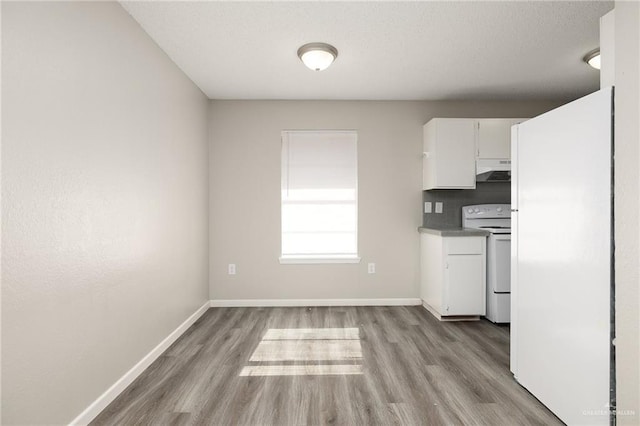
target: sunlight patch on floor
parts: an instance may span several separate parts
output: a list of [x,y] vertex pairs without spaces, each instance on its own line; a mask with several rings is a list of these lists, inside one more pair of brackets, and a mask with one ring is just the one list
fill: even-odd
[[263,341],[268,340],[349,340],[359,340],[359,328],[299,328],[297,329],[269,329],[263,338]]
[[[308,375],[347,375],[362,374],[362,349],[360,341],[358,328],[302,328],[298,329],[269,329],[264,336],[251,356],[248,365],[242,369],[239,376],[279,376]],[[283,364],[276,364],[262,365],[266,362]],[[350,362],[347,364],[340,364],[340,362]],[[315,361],[317,364],[308,364]]]
[[338,364],[334,365],[276,365],[248,366],[244,367],[239,376],[284,376],[307,375],[356,375],[363,374],[361,365],[349,364],[351,365],[341,365]]

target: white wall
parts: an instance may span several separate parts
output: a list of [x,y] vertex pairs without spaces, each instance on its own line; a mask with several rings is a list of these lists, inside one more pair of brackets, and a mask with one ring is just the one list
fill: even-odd
[[640,315],[640,252],[639,248],[640,230],[638,215],[640,211],[640,47],[640,2],[616,1],[615,8],[615,169],[615,228],[616,256],[615,264],[616,284],[616,364],[618,425],[638,425],[640,421]]
[[[210,294],[212,299],[232,300],[245,299],[324,299],[419,298],[419,239],[417,228],[422,224],[422,125],[434,116],[485,116],[527,117],[552,109],[558,103],[437,102],[312,101],[212,101],[210,109]],[[354,129],[358,130],[359,206],[359,250],[362,260],[360,264],[320,265],[281,265],[278,261],[280,248],[280,131],[285,129]],[[227,275],[228,263],[237,263],[237,276]],[[376,262],[376,274],[367,274],[367,262]]]
[[207,99],[145,34],[135,21],[116,2],[80,2],[50,3],[2,2],[2,293],[2,424],[67,424],[207,300],[207,242],[208,228]]

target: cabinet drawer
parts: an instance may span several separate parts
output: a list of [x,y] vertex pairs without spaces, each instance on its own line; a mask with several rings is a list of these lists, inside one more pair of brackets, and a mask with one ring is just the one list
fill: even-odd
[[480,254],[484,253],[486,242],[486,237],[451,237],[445,239],[445,250],[447,254]]

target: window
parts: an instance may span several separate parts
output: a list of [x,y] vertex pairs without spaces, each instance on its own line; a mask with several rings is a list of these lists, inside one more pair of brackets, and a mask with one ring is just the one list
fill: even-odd
[[280,259],[282,263],[335,262],[359,262],[357,255],[357,133],[353,131],[283,131],[282,136],[281,216],[282,222],[282,255]]

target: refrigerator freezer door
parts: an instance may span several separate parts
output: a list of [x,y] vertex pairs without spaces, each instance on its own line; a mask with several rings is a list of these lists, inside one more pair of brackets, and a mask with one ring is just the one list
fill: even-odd
[[612,89],[604,89],[521,124],[516,127],[516,153],[513,204],[518,212],[512,216],[513,235],[512,332],[512,369],[518,381],[567,424],[608,424],[609,387],[611,239],[611,201]]

